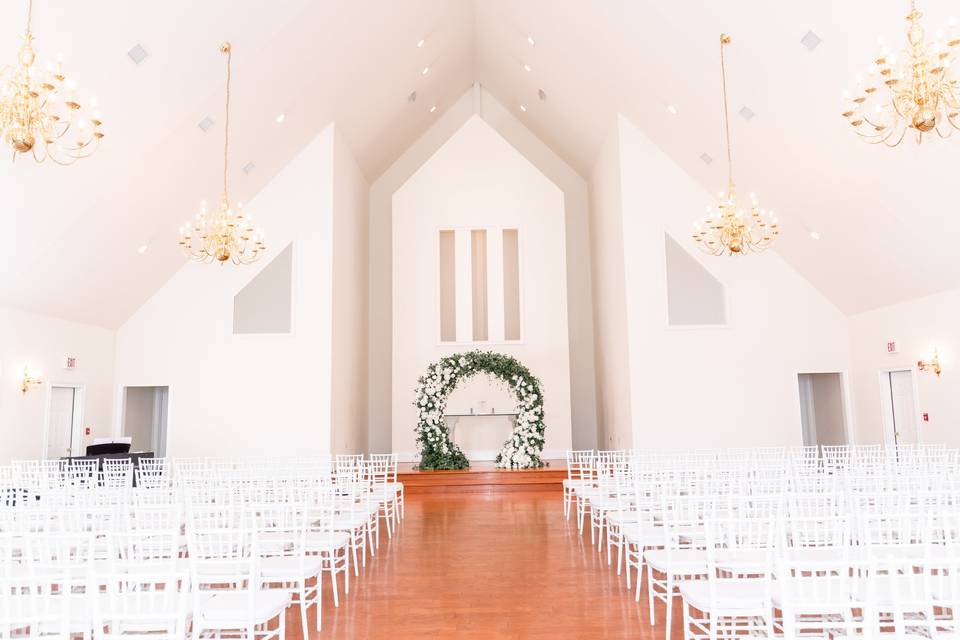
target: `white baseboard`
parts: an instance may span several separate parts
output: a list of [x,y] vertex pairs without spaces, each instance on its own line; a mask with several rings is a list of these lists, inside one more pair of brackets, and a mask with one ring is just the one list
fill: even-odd
[[[481,461],[491,461],[495,460],[499,450],[468,450],[464,452],[468,460]],[[544,450],[541,456],[542,460],[554,460],[566,458],[566,450]],[[419,455],[415,452],[397,452],[399,462],[410,463],[419,461]]]

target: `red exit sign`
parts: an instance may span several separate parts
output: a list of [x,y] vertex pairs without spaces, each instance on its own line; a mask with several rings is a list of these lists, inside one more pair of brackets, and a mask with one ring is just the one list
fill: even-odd
[[897,354],[897,345],[896,341],[888,341],[886,344],[886,352],[889,354]]

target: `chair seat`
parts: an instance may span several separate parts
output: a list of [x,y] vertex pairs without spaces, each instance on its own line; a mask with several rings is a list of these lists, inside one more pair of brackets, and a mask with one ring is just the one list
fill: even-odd
[[279,590],[260,590],[251,598],[249,594],[244,592],[220,592],[211,594],[199,602],[194,617],[194,625],[199,624],[201,629],[234,629],[244,627],[249,616],[254,624],[262,624],[282,614],[291,600],[288,592]]
[[[713,588],[710,580],[692,580],[682,582],[679,587],[681,595],[688,604],[701,612],[708,613],[718,611],[734,611],[738,610],[751,611],[769,609],[770,598],[766,581],[762,579],[726,579],[715,581]],[[712,588],[714,597],[710,598]]]
[[622,534],[626,541],[637,546],[651,546],[658,543],[662,544],[663,540],[663,531],[662,527],[657,527],[651,523],[644,523],[632,522],[626,524],[623,528]]
[[812,578],[791,579],[788,583],[780,580],[775,581],[772,596],[773,605],[779,608],[785,607],[796,610],[811,609],[821,613],[832,612],[847,612],[853,601],[852,597],[850,580],[845,577],[820,577]]
[[322,569],[322,561],[314,556],[307,556],[302,559],[298,557],[275,557],[263,558],[260,562],[260,573],[265,582],[273,582],[298,581],[305,580],[318,575]]
[[632,523],[637,523],[638,515],[635,511],[616,511],[609,514],[607,518],[610,523],[616,526],[633,524]]
[[328,533],[315,533],[307,535],[306,543],[306,547],[309,552],[317,552],[326,553],[334,551],[344,547],[349,546],[351,537],[349,533],[341,530]]
[[695,549],[674,549],[669,551],[665,549],[653,549],[645,551],[644,556],[649,566],[662,573],[669,573],[673,575],[701,575],[707,573],[707,558],[705,550]]

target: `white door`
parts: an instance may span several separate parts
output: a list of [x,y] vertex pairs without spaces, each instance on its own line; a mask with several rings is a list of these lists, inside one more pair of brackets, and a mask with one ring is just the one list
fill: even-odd
[[919,434],[916,420],[913,387],[913,375],[911,370],[889,372],[889,380],[891,415],[895,441],[898,444],[917,444],[919,440]]
[[76,388],[70,387],[52,387],[51,392],[49,430],[48,434],[46,458],[58,458],[72,455],[72,447]]

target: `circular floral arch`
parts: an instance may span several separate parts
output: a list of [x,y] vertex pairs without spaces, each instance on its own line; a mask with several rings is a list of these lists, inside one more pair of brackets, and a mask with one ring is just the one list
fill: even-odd
[[461,450],[450,439],[444,417],[447,398],[459,383],[480,373],[493,375],[508,385],[517,402],[515,427],[496,458],[497,466],[503,468],[537,468],[545,465],[541,457],[543,448],[545,427],[542,395],[539,380],[522,364],[512,356],[491,352],[472,351],[446,357],[429,366],[426,373],[419,379],[414,403],[418,410],[417,441],[421,459],[419,468],[423,470],[469,469],[469,462]]

